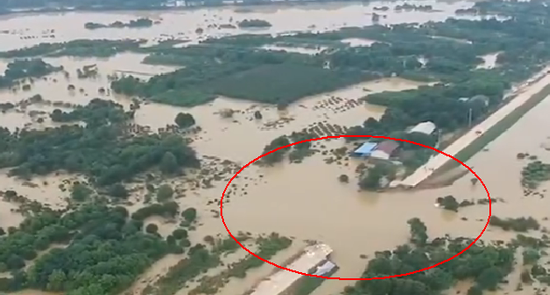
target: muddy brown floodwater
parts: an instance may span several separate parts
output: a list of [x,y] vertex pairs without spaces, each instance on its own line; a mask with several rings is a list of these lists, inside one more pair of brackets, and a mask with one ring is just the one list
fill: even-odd
[[[214,8],[172,12],[143,12],[139,11],[104,13],[76,12],[61,13],[9,15],[0,17],[2,31],[9,31],[1,36],[0,50],[5,50],[29,46],[43,42],[61,42],[78,39],[103,39],[144,38],[153,41],[172,39],[187,41],[209,36],[219,36],[249,33],[287,33],[295,31],[325,31],[347,26],[361,26],[373,24],[370,16],[374,7],[385,5],[391,8],[405,3],[405,1],[396,1],[389,3],[380,2],[335,4],[309,4],[297,6],[282,6],[274,5],[250,8],[247,12],[241,12],[233,7]],[[433,5],[434,12],[412,11],[397,12],[392,9],[382,13],[388,17],[383,19],[379,23],[384,24],[442,21],[454,14],[454,10],[471,7],[472,2],[462,1],[438,2],[432,0],[415,3],[425,5]],[[134,29],[130,28],[120,29],[112,28],[93,30],[84,29],[85,22],[110,23],[116,21],[127,22],[137,17],[148,17],[162,22],[149,28]],[[263,19],[271,23],[272,27],[265,29],[218,29],[212,25],[234,24],[245,19]],[[194,33],[198,27],[204,30],[202,34]],[[454,16],[458,18],[480,18],[469,16]],[[407,1],[408,4],[416,1]]]
[[[355,175],[354,170],[360,161],[353,159],[327,164],[323,160],[327,157],[318,153],[299,164],[283,164],[268,168],[252,166],[243,171],[225,200],[224,216],[228,226],[234,233],[241,231],[255,234],[275,232],[295,238],[293,246],[275,256],[274,261],[280,264],[299,250],[305,240],[320,240],[334,248],[333,261],[342,268],[335,275],[341,277],[359,277],[367,262],[360,255],[372,256],[375,251],[388,249],[406,241],[409,233],[406,220],[419,216],[427,225],[431,236],[446,235],[475,237],[481,232],[488,215],[488,206],[473,206],[461,209],[459,213],[445,212],[433,206],[435,198],[450,194],[459,199],[474,199],[487,198],[482,186],[473,186],[468,175],[446,188],[409,192],[379,193],[359,192],[354,178],[348,185],[336,180],[340,174]],[[472,6],[470,2],[444,2],[422,1],[414,4],[433,5],[437,12],[394,12],[392,7],[405,2],[372,2],[368,4],[316,4],[288,7],[273,6],[255,7],[246,13],[237,13],[230,7],[171,12],[77,13],[7,16],[0,17],[0,27],[10,32],[0,35],[0,50],[19,48],[39,43],[95,38],[146,38],[153,42],[170,38],[196,41],[201,38],[194,32],[197,27],[205,28],[204,37],[249,32],[241,29],[209,29],[208,24],[221,24],[254,18],[264,19],[274,24],[270,29],[252,32],[265,33],[333,29],[345,26],[369,25],[374,6],[391,6],[383,23],[440,21],[453,14],[456,9]],[[378,118],[383,114],[384,108],[357,103],[357,99],[374,92],[413,89],[423,84],[396,78],[363,83],[332,92],[301,99],[282,112],[271,106],[223,97],[201,106],[184,108],[148,103],[142,104],[135,116],[135,124],[151,127],[152,132],[172,124],[177,112],[191,112],[203,130],[194,136],[192,145],[204,159],[210,156],[230,160],[241,166],[260,155],[265,145],[278,136],[308,128],[319,122],[347,127],[358,125],[370,117]],[[545,100],[506,133],[488,146],[488,151],[479,153],[467,162],[485,182],[493,197],[506,200],[493,205],[493,213],[501,217],[532,216],[540,220],[547,216],[548,198],[524,197],[519,181],[519,173],[524,164],[514,156],[519,152],[535,153],[542,160],[550,161],[550,154],[540,146],[550,138],[546,129],[536,127],[550,124],[550,100]],[[145,65],[140,63],[144,56],[137,54],[120,54],[106,59],[45,58],[52,65],[63,65],[71,75],[67,80],[61,72],[35,81],[30,91],[4,90],[0,92],[0,102],[18,103],[37,93],[50,102],[65,103],[65,108],[85,104],[95,97],[113,100],[129,108],[130,98],[109,93],[99,95],[99,87],[109,89],[108,74],[141,73],[143,77],[170,71],[176,68]],[[225,186],[225,180],[213,183],[214,188],[197,190],[177,200],[183,207],[193,206],[199,210],[199,228],[189,234],[192,241],[201,241],[205,235],[226,235],[221,219],[211,210],[219,211],[217,203]],[[15,189],[28,198],[55,207],[63,205],[69,193],[59,191],[58,185],[71,176],[63,174],[34,179],[31,184],[7,177],[2,170],[0,190]],[[34,104],[0,114],[0,125],[11,129],[55,126],[46,115],[56,107],[52,105]],[[143,15],[162,21],[151,28],[84,30],[84,22],[101,22],[126,21]],[[264,265],[242,279],[234,279],[218,293],[224,295],[242,294],[274,269],[269,265]],[[157,263],[135,283],[131,291],[136,294],[179,260],[180,256],[169,256]],[[1,227],[17,225],[23,218],[12,204],[3,202],[0,217]],[[315,295],[336,294],[353,282],[329,280],[315,291]],[[76,79],[76,68],[95,63],[101,75],[93,79]],[[145,194],[143,190],[136,190],[128,207],[131,212],[138,209]],[[483,239],[509,239],[514,235],[489,228]],[[179,225],[152,219],[147,221],[159,223],[159,233],[169,233]],[[315,142],[315,148],[342,146],[341,140]],[[184,187],[190,183],[180,179],[163,180],[177,187]],[[493,67],[496,55],[483,56],[486,61],[484,67]],[[234,110],[232,118],[222,118],[219,113],[226,109]],[[366,46],[365,40],[347,40],[351,45]],[[253,119],[254,110],[261,110],[263,117],[261,121]],[[30,291],[15,294],[24,295],[45,293]],[[516,275],[508,286],[515,288]],[[73,84],[76,89],[69,92],[68,85]],[[237,259],[242,253],[226,259]],[[530,294],[527,285],[523,294]],[[466,283],[456,289],[468,288]],[[188,288],[179,292],[186,295]],[[9,61],[2,61],[1,68]]]

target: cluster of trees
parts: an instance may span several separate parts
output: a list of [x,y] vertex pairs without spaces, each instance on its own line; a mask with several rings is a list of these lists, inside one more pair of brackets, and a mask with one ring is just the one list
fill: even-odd
[[[266,237],[259,237],[257,240],[258,249],[256,252],[257,255],[263,258],[268,260],[280,251],[285,249],[292,245],[292,240],[286,237],[280,235],[276,233],[272,233]],[[244,259],[232,265],[229,271],[229,277],[245,278],[247,270],[252,268],[256,268],[264,264],[263,261],[251,255],[249,255]]]
[[536,189],[539,185],[542,182],[550,180],[550,164],[547,164],[540,161],[534,161],[527,164],[523,169],[521,173],[522,178],[521,179],[521,184],[526,188],[532,189]]
[[[509,247],[498,247],[479,243],[474,245],[467,251],[460,256],[442,265],[430,270],[404,277],[380,280],[360,281],[353,286],[345,289],[344,294],[351,295],[369,294],[374,295],[437,295],[453,286],[456,281],[471,279],[476,283],[468,290],[468,295],[481,295],[484,290],[496,290],[500,282],[512,271],[514,263],[514,249]],[[414,243],[414,247],[408,244],[402,245],[391,251],[378,252],[374,259],[370,260],[367,267],[362,276],[366,278],[402,274],[431,266],[448,258],[463,250],[472,240],[461,238],[454,239],[446,238],[436,238],[429,242],[426,232],[426,226],[416,217],[408,222],[411,229],[411,239]]]
[[149,217],[158,216],[168,218],[175,218],[178,214],[179,210],[179,206],[176,202],[170,201],[172,202],[167,202],[160,204],[153,204],[139,209],[131,215],[132,220],[143,221]]
[[[187,283],[202,273],[206,272],[209,269],[218,266],[221,262],[219,255],[210,251],[205,245],[197,244],[189,249],[188,253],[190,257],[180,260],[177,264],[170,268],[167,274],[159,279],[155,285],[147,288],[148,294],[163,295],[173,295],[183,287]],[[233,244],[238,245],[233,240]]]
[[377,190],[383,187],[383,181],[389,182],[395,179],[397,169],[395,165],[389,162],[379,162],[381,163],[376,163],[373,167],[366,169],[363,173],[359,178],[359,187],[364,190]]
[[[246,277],[247,273],[251,269],[256,268],[261,266],[265,263],[252,255],[247,255],[246,257],[229,265],[228,269],[221,272],[215,276],[211,277],[207,276],[202,280],[199,286],[190,291],[188,295],[207,294],[215,294],[219,289],[223,288],[224,284],[234,277],[242,279]],[[258,248],[256,254],[261,257],[268,260],[280,251],[286,249],[292,244],[292,240],[286,237],[273,233],[266,237],[259,237],[256,241]]]
[[88,22],[84,25],[86,29],[112,28],[137,28],[150,27],[153,25],[153,21],[151,19],[147,18],[139,18],[135,20],[131,20],[127,23],[122,22],[120,21],[116,21],[112,23],[108,24],[104,24],[91,22]]
[[[312,141],[307,141],[295,145],[290,148],[289,158],[290,162],[295,163],[299,163],[306,157],[314,154],[315,150],[311,149],[312,145]],[[301,132],[293,132],[289,137],[293,143],[299,142],[305,140],[313,139],[318,137],[317,135],[303,131]]]
[[243,28],[247,28],[251,27],[256,28],[270,27],[273,25],[267,21],[259,19],[249,19],[251,20],[246,19],[244,20],[239,22],[238,25],[239,27]]
[[[261,158],[262,162],[269,165],[280,162],[284,160],[285,156],[290,149],[288,148],[282,148],[267,155]],[[291,144],[287,136],[281,136],[276,138],[269,144],[265,147],[263,152],[264,154],[270,152],[279,148]]]
[[9,63],[8,64],[6,70],[4,71],[4,75],[0,76],[0,87],[4,87],[9,86],[19,79],[29,78],[40,77],[47,75],[53,72],[58,71],[63,69],[63,67],[56,67],[49,64],[45,62],[41,59],[36,58],[34,59],[17,59]]
[[110,100],[106,100],[95,98],[90,101],[87,106],[79,106],[69,112],[65,112],[58,109],[53,110],[50,115],[51,121],[64,123],[73,122],[85,122],[88,126],[95,127],[104,126],[110,124],[120,124],[130,119],[133,119],[134,111],[125,112],[122,106]]
[[[437,204],[443,208],[443,209],[457,212],[459,208],[471,206],[475,204],[473,201],[468,200],[464,200],[459,203],[454,196],[450,195],[448,195],[444,197],[438,197],[436,200]],[[485,199],[481,199],[476,202],[479,204],[486,204],[485,201],[489,201]],[[496,203],[496,200],[492,201]]]
[[80,202],[87,200],[93,193],[93,191],[90,187],[83,183],[77,182],[79,183],[74,183],[72,187],[71,188],[71,196],[73,200]]
[[[112,294],[125,289],[148,267],[167,253],[181,251],[179,246],[169,244],[160,237],[143,233],[143,224],[139,221],[128,219],[128,213],[124,207],[111,208],[98,204],[82,206],[76,210],[65,214],[55,211],[47,210],[26,219],[15,232],[0,239],[0,265],[5,269],[12,270],[12,278],[0,278],[0,291],[7,292],[28,288],[78,295],[93,294]],[[36,259],[38,251],[48,249],[52,243],[65,244],[65,248],[55,248]],[[23,268],[27,261],[34,260],[34,264],[25,271]]]
[[[285,159],[288,153],[288,158],[291,163],[299,163],[306,157],[311,155],[315,152],[312,148],[311,150],[312,144],[311,140],[294,145],[291,147],[278,150],[261,158],[260,161],[265,164],[270,165],[286,160]],[[314,134],[304,131],[298,132],[294,132],[289,136],[280,136],[271,141],[264,149],[262,155],[281,147],[291,144],[291,140],[294,143],[318,137]]]
[[139,96],[165,103],[183,106],[192,106],[205,103],[219,95],[223,95],[275,104],[286,105],[302,97],[332,90],[378,76],[356,70],[339,69],[337,70],[323,69],[323,59],[316,57],[294,53],[260,51],[255,48],[250,48],[239,46],[223,46],[224,50],[219,50],[219,46],[208,44],[201,44],[179,49],[160,49],[155,53],[146,58],[145,62],[152,63],[185,65],[185,68],[169,73],[155,76],[147,81],[142,81],[133,77],[127,77],[112,82],[111,87],[115,92]]
[[[407,24],[344,29],[334,32],[314,34],[310,33],[276,37],[243,35],[211,40],[199,45],[176,49],[172,48],[157,49],[146,61],[152,63],[181,64],[187,68],[172,73],[160,75],[146,82],[133,78],[128,78],[114,82],[112,86],[115,91],[133,95],[139,95],[168,103],[190,106],[204,102],[219,94],[277,104],[287,104],[301,97],[331,90],[360,81],[396,74],[405,77],[424,80],[439,80],[445,83],[405,92],[376,94],[368,97],[367,102],[389,106],[397,120],[417,123],[418,118],[430,119],[445,128],[456,129],[468,123],[468,110],[472,109],[474,121],[499,104],[505,90],[509,88],[511,82],[524,78],[538,68],[541,61],[550,58],[545,49],[523,34],[519,28],[539,32],[537,42],[545,42],[543,37],[546,32],[541,26],[522,19],[502,22],[495,20],[472,21],[468,20],[451,20],[418,26]],[[268,43],[289,43],[316,44],[340,49],[311,56],[281,52],[258,51],[255,47]],[[491,70],[475,69],[483,60],[478,56],[500,51],[499,62],[504,66]],[[349,37],[373,39],[379,41],[368,47],[346,47],[338,42]],[[483,94],[489,98],[489,106],[479,102],[461,103],[457,98],[470,97]],[[428,60],[425,66],[417,59],[422,56]],[[307,77],[309,81],[303,81],[300,76]],[[329,63],[330,69],[322,68]],[[472,42],[458,42],[465,39]],[[449,38],[432,38],[438,36]]]
[[[364,80],[393,75],[425,80],[436,79],[447,83],[399,94],[387,93],[372,96],[366,99],[372,103],[391,105],[406,114],[397,113],[403,120],[415,121],[421,117],[449,125],[449,129],[461,127],[467,122],[470,105],[458,105],[458,98],[483,94],[491,98],[489,108],[477,105],[473,106],[474,120],[486,113],[490,107],[497,105],[511,82],[527,76],[537,69],[541,62],[550,58],[544,46],[546,30],[542,24],[521,18],[504,21],[490,20],[477,21],[465,20],[452,20],[421,25],[404,24],[388,26],[372,26],[364,28],[349,28],[327,33],[303,33],[292,36],[232,36],[185,48],[174,48],[163,46],[136,50],[154,53],[145,60],[150,63],[157,63],[185,65],[185,69],[157,76],[147,82],[130,77],[113,82],[112,87],[116,92],[140,96],[167,103],[188,106],[202,104],[219,94],[277,104],[287,104],[301,97],[335,89]],[[340,50],[327,52],[313,56],[281,52],[259,51],[254,47],[264,44],[277,43],[327,45]],[[501,51],[498,59],[502,66],[491,70],[474,70],[482,61],[479,55]],[[340,40],[353,37],[373,39],[379,41],[371,46],[350,48],[340,44]],[[428,61],[425,65],[418,61],[421,55]],[[409,111],[411,105],[420,105]],[[528,36],[523,31],[533,32]],[[472,42],[458,42],[465,39]],[[330,68],[322,68],[328,64]],[[49,44],[59,46],[64,44]]]
[[[196,167],[200,164],[194,152],[181,137],[173,135],[164,136],[157,134],[153,135],[125,136],[125,123],[130,116],[124,112],[123,108],[113,102],[95,99],[88,105],[67,113],[55,110],[52,114],[52,119],[63,121],[81,120],[87,123],[85,127],[77,125],[64,126],[43,130],[19,131],[12,133],[6,129],[0,129],[1,148],[0,159],[0,167],[13,167],[9,174],[29,178],[36,174],[44,175],[57,170],[65,170],[71,172],[83,173],[90,177],[92,183],[99,185],[110,185],[121,181],[130,179],[134,176],[162,164],[164,171],[171,172],[174,166],[181,167]],[[124,196],[125,192],[115,186],[114,193]]]
[[530,230],[539,230],[540,226],[539,222],[535,219],[531,217],[510,218],[502,219],[496,216],[492,216],[490,220],[490,225],[500,227],[508,232],[510,230],[518,232],[526,232]]
[[410,10],[419,11],[432,11],[433,9],[432,5],[417,5],[405,3],[402,5],[396,5],[395,10],[399,10],[412,11]]

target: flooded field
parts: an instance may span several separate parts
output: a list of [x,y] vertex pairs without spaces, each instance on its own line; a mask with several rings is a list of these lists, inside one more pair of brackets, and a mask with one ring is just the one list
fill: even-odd
[[[35,45],[41,42],[62,42],[78,39],[122,39],[127,38],[146,39],[153,43],[163,40],[172,39],[186,41],[201,39],[207,36],[221,36],[248,33],[275,34],[299,31],[326,31],[348,26],[363,26],[372,24],[371,15],[375,6],[383,6],[394,7],[402,4],[406,1],[380,2],[348,4],[311,4],[296,6],[272,6],[254,7],[244,12],[232,7],[171,12],[82,13],[78,12],[7,16],[0,17],[1,29],[3,33],[0,37],[3,41],[0,45],[2,51]],[[469,7],[473,3],[468,1],[446,2],[431,1],[422,1],[422,5],[432,5],[434,10],[430,12],[414,11],[406,11],[396,12],[391,9],[383,13],[386,17],[380,23],[384,24],[441,21],[454,14],[455,10]],[[148,17],[160,23],[148,28],[127,28],[121,29],[113,28],[90,30],[83,28],[86,22],[109,23],[116,21],[126,22],[137,17]],[[264,19],[272,24],[271,28],[237,29],[219,28],[225,24],[234,24],[245,19]],[[200,34],[195,32],[199,27],[204,31]],[[463,15],[456,18],[468,18]]]
[[[389,249],[406,241],[409,235],[407,220],[420,216],[427,226],[431,237],[444,235],[477,237],[487,221],[488,206],[478,205],[461,209],[459,213],[448,212],[434,207],[435,198],[453,194],[458,199],[482,199],[487,197],[484,189],[471,183],[470,176],[463,177],[451,186],[439,189],[408,192],[379,193],[359,191],[353,176],[361,160],[348,158],[328,164],[324,155],[318,153],[299,164],[286,163],[270,167],[249,166],[235,179],[228,195],[224,197],[224,219],[233,233],[241,231],[256,234],[276,232],[293,238],[295,243],[271,260],[281,264],[299,250],[307,240],[319,240],[335,249],[331,259],[340,267],[336,277],[359,277],[375,251]],[[204,28],[203,35],[216,36],[249,32],[241,29],[218,29],[214,24],[234,23],[244,19],[263,19],[273,23],[271,28],[253,32],[270,33],[311,30],[328,30],[346,26],[370,25],[373,6],[395,6],[405,2],[377,2],[368,4],[316,4],[294,7],[257,7],[246,13],[238,13],[232,8],[201,9],[178,12],[146,13],[72,13],[39,15],[5,16],[0,19],[1,29],[8,31],[0,36],[0,50],[19,48],[43,42],[58,42],[79,39],[147,38],[151,41],[166,39],[196,40],[201,38],[194,29]],[[344,130],[371,118],[380,118],[385,108],[359,103],[359,99],[371,93],[412,89],[425,84],[397,78],[389,78],[362,83],[330,93],[302,98],[281,112],[274,106],[221,97],[201,106],[182,108],[145,102],[135,113],[135,124],[148,127],[154,132],[173,124],[177,113],[184,111],[192,114],[202,130],[190,138],[201,159],[231,160],[238,168],[260,155],[265,145],[275,138],[322,123],[341,126]],[[113,94],[109,90],[109,75],[137,75],[143,78],[171,71],[177,68],[141,64],[142,54],[120,54],[108,59],[44,58],[46,62],[56,66],[62,65],[69,74],[58,73],[33,81],[31,90],[24,91],[19,87],[0,91],[0,103],[10,102],[19,106],[15,109],[0,114],[0,125],[11,130],[54,127],[47,114],[56,108],[70,109],[77,105],[84,105],[96,97],[113,100],[129,109],[132,98]],[[532,216],[540,220],[547,216],[548,199],[530,196],[524,197],[518,176],[524,163],[516,159],[517,152],[536,154],[541,160],[550,162],[550,154],[541,145],[550,139],[550,133],[540,127],[550,123],[550,117],[544,115],[550,110],[550,100],[546,100],[526,116],[509,131],[488,146],[488,151],[478,154],[467,162],[484,181],[493,198],[501,198],[506,202],[493,205],[493,214],[503,217]],[[176,200],[183,207],[194,206],[199,212],[198,230],[189,233],[192,241],[201,241],[206,235],[217,236],[226,234],[219,216],[219,199],[231,174],[225,174],[222,180],[212,183],[212,187],[190,190]],[[70,193],[60,190],[59,185],[72,176],[63,174],[33,179],[31,184],[4,175],[0,176],[0,191],[15,189],[24,196],[55,208],[63,206]],[[423,5],[434,5],[434,12],[394,12],[390,9],[382,23],[438,21],[445,19],[457,9],[469,7],[469,2],[443,2],[421,1]],[[95,31],[83,29],[86,22],[129,21],[137,16],[147,16],[161,23],[145,29],[103,29]],[[218,294],[231,295],[244,293],[274,269],[268,265],[264,265],[241,279],[232,279]],[[181,256],[167,256],[157,263],[133,285],[131,292],[136,295],[178,261]],[[3,202],[0,217],[2,227],[15,226],[24,219],[13,204]],[[312,294],[317,295],[337,294],[353,282],[331,280],[324,283]],[[77,79],[76,69],[92,64],[97,66],[99,74],[96,78]],[[145,189],[134,190],[128,210],[135,213],[145,196]],[[146,222],[158,224],[160,235],[167,235],[179,225],[152,218]],[[489,228],[483,238],[507,240],[516,235]],[[325,150],[341,146],[344,140],[322,140],[315,143],[313,148]],[[38,93],[47,102],[20,107],[21,102]],[[182,190],[195,184],[182,179],[166,179],[169,183]],[[486,68],[496,67],[496,53],[483,57]],[[369,40],[346,40],[351,46],[369,46]],[[351,183],[343,184],[337,179],[342,174],[351,175]],[[242,256],[242,250],[227,258],[227,263]],[[50,294],[32,291],[15,293],[19,295]],[[196,285],[191,284],[177,294],[185,294]],[[253,119],[257,109],[262,113],[262,120]],[[231,110],[231,116],[221,116],[223,110]],[[0,65],[2,71],[8,61],[3,61]],[[526,286],[522,294],[531,294]],[[543,221],[542,226],[550,226],[549,221]]]

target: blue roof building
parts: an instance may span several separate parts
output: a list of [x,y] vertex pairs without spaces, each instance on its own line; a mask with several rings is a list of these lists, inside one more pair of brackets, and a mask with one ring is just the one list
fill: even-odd
[[366,142],[353,152],[354,155],[361,156],[369,156],[373,150],[377,147],[377,143],[367,142]]

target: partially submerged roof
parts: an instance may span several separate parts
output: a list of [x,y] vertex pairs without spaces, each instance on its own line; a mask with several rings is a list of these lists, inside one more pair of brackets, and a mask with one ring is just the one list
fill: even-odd
[[425,121],[418,124],[409,130],[408,133],[418,132],[419,133],[423,133],[429,135],[433,133],[436,128],[436,126],[433,122],[429,121]]
[[366,142],[365,143],[355,150],[354,153],[359,154],[368,154],[370,153],[376,148],[377,144],[378,143]]
[[318,266],[314,275],[321,276],[329,272],[335,268],[336,266],[335,264],[330,261],[326,261],[323,265]]
[[397,141],[391,140],[387,140],[378,144],[375,150],[378,151],[382,151],[388,154],[391,154],[399,147],[399,143]]

